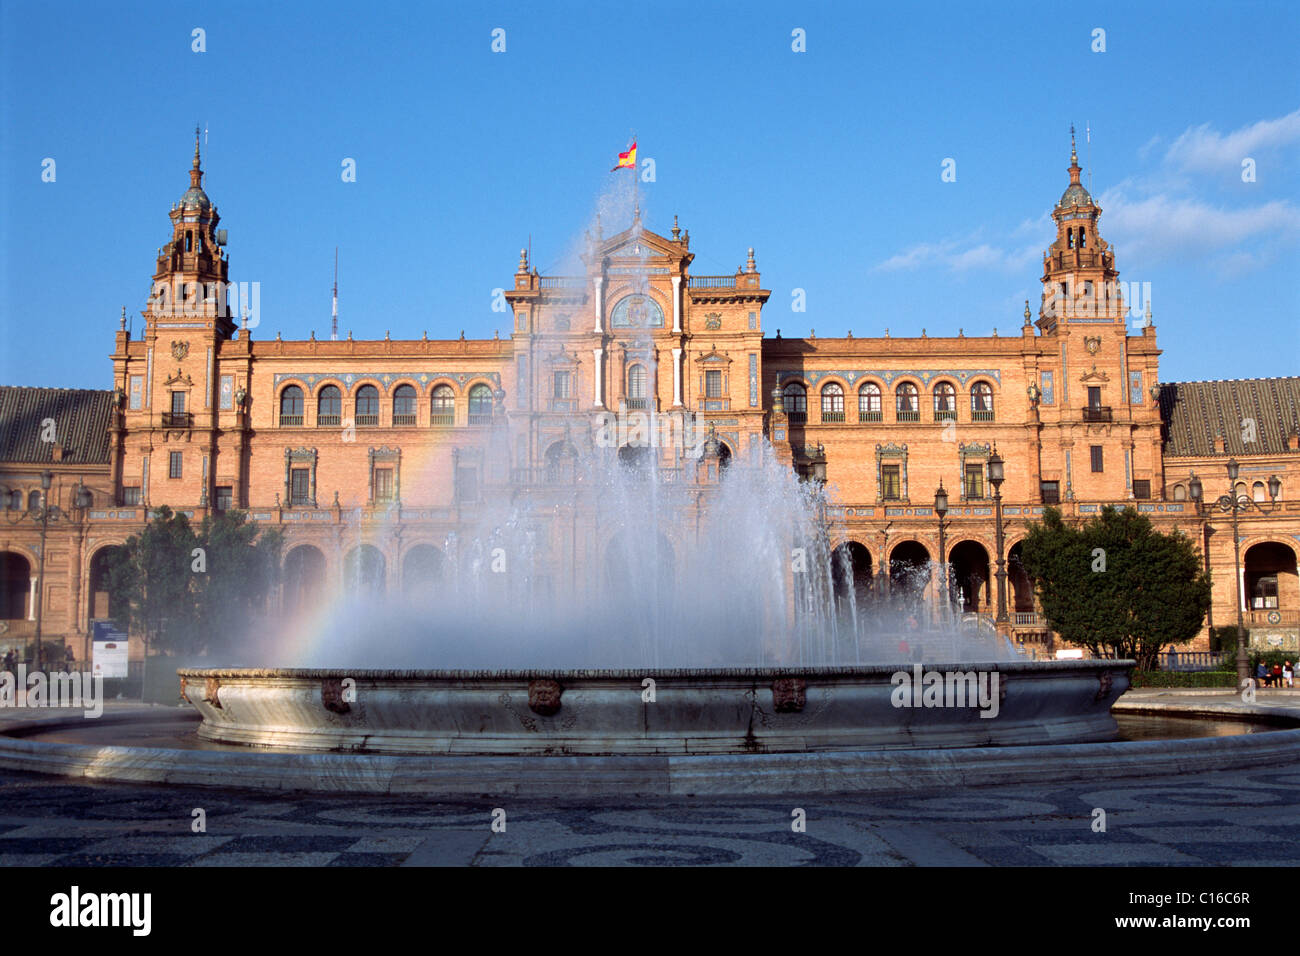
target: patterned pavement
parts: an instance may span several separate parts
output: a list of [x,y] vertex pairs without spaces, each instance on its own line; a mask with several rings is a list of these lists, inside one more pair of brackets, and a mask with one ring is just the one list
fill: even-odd
[[[946,792],[781,799],[777,797],[656,799],[631,798],[567,803],[518,799],[442,802],[375,796],[287,794],[113,783],[87,783],[16,773],[0,773],[0,865],[120,866],[675,865],[973,865],[1300,865],[1300,767],[1262,767],[1256,770],[1042,787],[1014,785]],[[195,808],[205,811],[206,833],[192,832]],[[1105,810],[1106,832],[1093,830],[1094,808]],[[792,829],[794,809],[806,812],[806,831]],[[505,832],[492,830],[493,810],[505,812]]]

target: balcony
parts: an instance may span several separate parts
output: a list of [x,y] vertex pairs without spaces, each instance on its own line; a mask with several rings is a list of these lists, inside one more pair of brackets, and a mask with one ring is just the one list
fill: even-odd
[[859,423],[878,423],[883,421],[883,414],[881,410],[867,411],[859,411]]
[[934,421],[938,422],[945,421],[957,421],[957,413],[955,409],[935,409],[934,414]]
[[394,413],[393,418],[393,424],[395,427],[400,426],[412,426],[416,425],[416,415],[413,413]]
[[337,414],[320,414],[317,418],[317,423],[318,427],[337,427],[341,425],[341,415]]
[[647,410],[649,407],[649,400],[646,398],[626,398],[626,405],[629,410]]
[[454,411],[449,411],[445,412],[435,412],[430,415],[430,425],[433,427],[453,427],[455,423]]
[[1014,627],[1019,628],[1026,628],[1040,630],[1047,629],[1048,625],[1045,616],[1037,612],[1028,612],[1016,611],[1012,613],[1012,622]]
[[1112,408],[1105,406],[1088,406],[1083,408],[1083,422],[1112,422]]
[[1245,622],[1249,627],[1260,626],[1294,626],[1300,623],[1300,611],[1279,609],[1253,609],[1245,612],[1244,617]]
[[821,418],[823,423],[828,424],[845,422],[845,412],[841,410],[839,411],[823,411]]
[[737,284],[736,276],[689,276],[688,281],[688,288],[724,288],[735,289]]
[[990,422],[994,421],[994,411],[991,409],[977,409],[972,411],[972,422]]
[[162,427],[167,428],[188,428],[192,427],[192,417],[191,413],[185,412],[163,412],[161,416]]
[[491,425],[493,417],[491,412],[470,412],[468,418],[468,424],[471,426],[482,426]]
[[282,427],[301,427],[304,423],[304,416],[301,414],[294,415],[282,414],[279,417],[279,425]]
[[897,422],[920,422],[920,411],[915,409],[909,410],[905,410],[901,409],[897,411]]
[[376,426],[380,423],[378,414],[357,414],[355,417],[355,424],[358,426]]

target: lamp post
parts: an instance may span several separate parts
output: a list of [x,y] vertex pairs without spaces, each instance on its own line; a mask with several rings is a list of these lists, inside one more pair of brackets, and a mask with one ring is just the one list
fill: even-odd
[[[35,620],[35,663],[40,668],[42,647],[44,574],[47,534],[50,521],[77,520],[67,515],[56,505],[49,505],[48,492],[52,485],[52,472],[47,469],[42,472],[40,477],[41,493],[38,507],[25,510],[14,509],[7,494],[5,502],[5,519],[10,524],[17,524],[24,520],[39,522],[40,534],[36,591],[33,608]],[[78,480],[74,497],[74,506],[80,518],[91,504],[90,491]],[[15,510],[19,511],[16,517],[12,517]]]
[[994,446],[992,453],[988,460],[988,473],[989,483],[994,487],[994,503],[995,507],[997,566],[996,576],[997,586],[997,611],[996,624],[1001,625],[1009,624],[1007,608],[1006,589],[1007,576],[1004,552],[1004,536],[1002,502],[1000,487],[1004,480],[1004,463]]
[[[1234,564],[1234,590],[1236,597],[1236,624],[1237,636],[1236,665],[1238,681],[1243,682],[1250,678],[1243,614],[1246,598],[1240,560],[1239,514],[1252,509],[1268,515],[1276,506],[1276,500],[1280,492],[1280,481],[1276,475],[1269,476],[1268,487],[1271,502],[1268,510],[1244,494],[1238,496],[1235,484],[1241,468],[1234,456],[1226,464],[1229,481],[1229,493],[1221,496],[1214,502],[1213,507],[1226,514],[1231,514]],[[1193,474],[1189,483],[1191,497],[1196,503],[1199,512],[1203,496],[1203,487],[1200,479]]]
[[945,528],[945,519],[948,509],[948,496],[941,482],[935,494],[934,508],[939,520],[938,525],[940,576],[941,598],[941,610],[942,618],[945,622],[949,616],[950,597],[948,579],[948,567],[946,557]]

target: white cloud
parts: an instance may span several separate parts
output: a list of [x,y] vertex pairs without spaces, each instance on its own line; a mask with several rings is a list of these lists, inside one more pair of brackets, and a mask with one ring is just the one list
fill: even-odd
[[[1120,189],[1111,189],[1101,196],[1099,202],[1105,209],[1103,234],[1118,247],[1126,263],[1147,262],[1179,254],[1190,254],[1196,257],[1217,255],[1227,247],[1234,247],[1263,237],[1278,238],[1293,236],[1300,230],[1300,210],[1288,202],[1274,201],[1236,209],[1216,207],[1195,198],[1173,196],[1163,193],[1132,199]],[[1247,260],[1254,258],[1248,249],[1234,249],[1234,269],[1239,271]]]
[[1037,247],[1005,248],[982,242],[976,243],[974,238],[949,239],[934,243],[919,243],[874,266],[873,271],[885,272],[938,267],[955,273],[973,270],[996,270],[1011,273],[1020,272],[1033,264],[1038,252]]
[[1264,150],[1274,149],[1300,140],[1300,109],[1276,119],[1262,120],[1225,134],[1220,134],[1207,123],[1185,130],[1171,145],[1164,156],[1166,162],[1183,168],[1204,171],[1240,170],[1242,160]]

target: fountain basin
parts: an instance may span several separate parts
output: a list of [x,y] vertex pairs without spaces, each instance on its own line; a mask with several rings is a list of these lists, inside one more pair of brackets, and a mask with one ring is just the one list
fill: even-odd
[[[203,739],[261,747],[343,752],[473,755],[671,755],[941,748],[1105,741],[1118,731],[1109,707],[1128,687],[1132,661],[1060,661],[828,667],[634,670],[482,671],[303,669],[180,669],[181,694],[203,717],[198,733]],[[972,700],[959,693],[982,685],[986,695]],[[944,681],[936,695],[930,673]],[[920,674],[921,693],[911,689]]]

